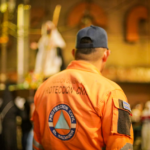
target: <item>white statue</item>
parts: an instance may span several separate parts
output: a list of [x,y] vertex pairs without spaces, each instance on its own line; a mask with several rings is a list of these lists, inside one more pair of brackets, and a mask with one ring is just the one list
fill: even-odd
[[38,51],[36,59],[35,67],[34,72],[35,74],[39,74],[43,75],[44,78],[48,77],[54,74],[59,72],[62,64],[62,59],[61,57],[57,55],[57,47],[61,48],[61,49],[65,47],[66,44],[65,43],[62,37],[55,26],[51,21],[48,21],[42,25],[42,35],[38,43]]
[[145,107],[142,113],[142,123],[143,121],[142,128],[142,150],[150,150],[150,101],[147,101],[145,105]]

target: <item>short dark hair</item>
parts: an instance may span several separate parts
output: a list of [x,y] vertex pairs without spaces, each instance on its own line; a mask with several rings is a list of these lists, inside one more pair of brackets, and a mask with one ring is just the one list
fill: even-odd
[[[95,51],[95,48],[77,48],[76,52],[76,56],[77,58],[79,53],[84,54],[90,54]],[[82,38],[80,42],[81,44],[86,43],[92,43],[92,41],[89,37],[86,37]]]

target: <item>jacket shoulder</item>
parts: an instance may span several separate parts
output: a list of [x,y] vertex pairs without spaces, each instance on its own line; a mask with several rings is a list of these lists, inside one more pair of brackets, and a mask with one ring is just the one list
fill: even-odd
[[105,88],[111,90],[109,91],[118,90],[122,90],[120,86],[115,82],[103,76],[99,77],[102,78],[97,82],[100,84],[105,87]]

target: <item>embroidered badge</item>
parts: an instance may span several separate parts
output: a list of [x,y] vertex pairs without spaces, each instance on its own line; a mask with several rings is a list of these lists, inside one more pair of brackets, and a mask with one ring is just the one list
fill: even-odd
[[126,103],[128,102],[123,101],[123,108],[129,110],[131,112],[130,104]]
[[69,140],[74,136],[76,128],[76,120],[74,116],[72,111],[68,105],[64,104],[60,104],[56,106],[55,106],[50,113],[48,122],[49,124],[50,131],[52,132],[54,136],[62,140]]

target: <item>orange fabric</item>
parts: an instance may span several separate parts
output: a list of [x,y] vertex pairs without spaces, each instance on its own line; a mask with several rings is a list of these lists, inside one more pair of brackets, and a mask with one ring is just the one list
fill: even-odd
[[43,146],[45,150],[61,150],[59,149],[68,150],[101,150],[102,147],[106,146],[106,150],[119,150],[127,143],[133,143],[133,131],[131,126],[131,136],[127,136],[123,134],[117,134],[117,126],[118,112],[119,106],[117,103],[117,98],[127,102],[127,98],[121,88],[115,83],[109,80],[102,76],[96,68],[91,64],[84,61],[74,61],[69,64],[66,70],[59,73],[50,78],[43,83],[39,88],[36,93],[34,101],[35,105],[35,110],[33,115],[34,127],[34,139]]

